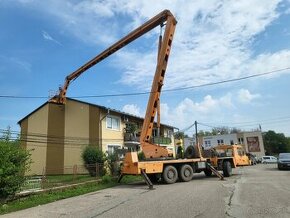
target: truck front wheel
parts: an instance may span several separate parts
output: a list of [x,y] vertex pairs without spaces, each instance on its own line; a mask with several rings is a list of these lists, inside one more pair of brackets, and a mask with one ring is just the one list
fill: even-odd
[[163,181],[168,184],[172,184],[176,182],[178,178],[178,174],[177,169],[173,166],[171,165],[167,165],[169,166],[166,166],[162,174]]
[[226,177],[230,177],[232,174],[232,170],[231,163],[229,161],[225,161],[224,163],[223,161],[223,175]]

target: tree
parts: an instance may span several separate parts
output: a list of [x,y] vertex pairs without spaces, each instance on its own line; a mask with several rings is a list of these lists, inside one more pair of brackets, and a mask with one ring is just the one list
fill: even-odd
[[105,162],[107,163],[109,169],[107,170],[109,171],[108,174],[113,175],[118,175],[119,173],[120,167],[121,166],[117,165],[117,160],[118,162],[119,158],[117,151],[112,152],[114,153],[109,154],[109,153],[107,154]]
[[176,139],[180,139],[179,140],[184,138],[184,133],[182,132],[176,132],[174,135],[175,140]]
[[25,172],[29,170],[29,166],[31,162],[30,156],[29,152],[21,147],[18,141],[12,141],[10,137],[11,133],[10,127],[5,134],[5,137],[0,140],[0,199],[1,201],[5,200],[10,197],[13,197],[16,192],[19,191],[25,181]]
[[[96,172],[97,170],[96,165],[98,164],[103,165],[105,160],[105,154],[96,146],[92,146],[88,145],[90,146],[85,147],[84,151],[83,149],[82,157],[85,164],[86,169],[88,170],[91,176],[95,176],[97,175]],[[102,175],[104,173],[102,169],[101,172]]]
[[230,131],[229,127],[224,126],[222,127],[216,127],[212,128],[212,135],[216,135],[221,134],[221,135],[225,134],[229,134],[230,132]]
[[2,136],[1,135],[1,140],[6,141],[6,142],[10,141],[11,137],[11,128],[9,125],[5,131],[4,129]]
[[275,131],[271,130],[269,130],[269,131],[263,134],[264,140],[264,144],[266,152],[266,153],[270,155],[277,154],[285,152],[289,152],[290,145],[289,140],[290,139],[287,139],[283,133],[276,133]]
[[201,130],[199,130],[198,135],[198,136],[202,137],[205,136],[205,131]]
[[230,131],[230,133],[238,133],[242,132],[242,130],[235,127],[233,127]]
[[140,131],[137,124],[133,122],[128,122],[127,124],[126,122],[125,133],[126,135],[124,136],[128,135],[126,136],[130,138],[127,139],[129,140],[137,141],[137,133]]

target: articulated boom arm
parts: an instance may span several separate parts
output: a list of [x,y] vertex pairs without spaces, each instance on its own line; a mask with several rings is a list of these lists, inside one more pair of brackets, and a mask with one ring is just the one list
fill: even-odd
[[[176,25],[176,21],[173,16],[169,10],[165,10],[155,16],[120,40],[102,52],[94,58],[69,75],[66,77],[64,85],[59,89],[59,94],[50,99],[50,102],[61,104],[66,104],[66,93],[71,81],[75,80],[77,78],[83,73],[90,68],[101,61],[117,51],[133,41],[151,30],[159,25],[163,25],[164,22],[167,22],[167,26],[173,26],[169,29],[175,29],[172,27]],[[165,48],[161,50],[164,54],[167,52]],[[162,66],[158,68],[161,69]],[[173,30],[170,31],[174,32]]]
[[[157,112],[159,116],[160,104],[160,96],[168,61],[175,28],[177,22],[174,17],[171,13],[167,18],[166,26],[163,38],[160,42],[161,43],[159,48],[157,65],[149,99],[141,133],[140,141],[142,149],[146,158],[153,158],[168,157],[169,155],[167,149],[150,143],[150,139],[152,135],[153,126],[156,113]],[[160,119],[158,115],[158,124],[159,126]]]

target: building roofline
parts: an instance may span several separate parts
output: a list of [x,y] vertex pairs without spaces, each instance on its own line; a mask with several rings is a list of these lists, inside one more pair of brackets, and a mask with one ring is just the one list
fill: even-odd
[[49,103],[48,101],[42,104],[34,110],[18,121],[18,122],[16,123],[20,125],[23,120],[24,120],[37,111],[41,108],[45,106],[45,105]]
[[[95,104],[71,98],[67,98],[68,100],[78,102],[84,104],[90,105],[96,107],[98,107],[105,110],[110,110],[110,111],[118,113],[124,115],[132,117],[143,120],[145,119],[143,118],[129,113],[123,112],[122,111],[107,107],[100,105]],[[34,113],[40,109],[45,106],[45,105],[50,103],[51,102],[47,101],[41,105],[27,115],[16,123],[20,125],[23,120],[24,120]],[[172,126],[165,124],[162,123],[163,126],[169,127],[175,129],[177,129],[177,127]],[[51,103],[54,104],[56,103]]]

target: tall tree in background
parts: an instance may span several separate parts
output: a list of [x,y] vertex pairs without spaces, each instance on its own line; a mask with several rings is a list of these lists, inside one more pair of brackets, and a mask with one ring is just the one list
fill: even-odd
[[230,133],[238,133],[242,132],[242,130],[238,128],[234,127],[230,130]]
[[270,155],[277,154],[285,152],[290,152],[290,142],[289,138],[285,137],[286,136],[282,133],[276,133],[275,131],[269,130],[268,132],[264,133],[264,144],[266,152],[266,154]]
[[201,130],[198,132],[198,136],[210,136],[213,134],[209,131],[205,131]]
[[223,127],[216,127],[212,128],[212,134],[215,135],[221,134],[222,135],[231,133],[230,132],[230,128],[225,126],[221,126]]
[[184,132],[176,132],[174,135],[175,139],[184,139]]

